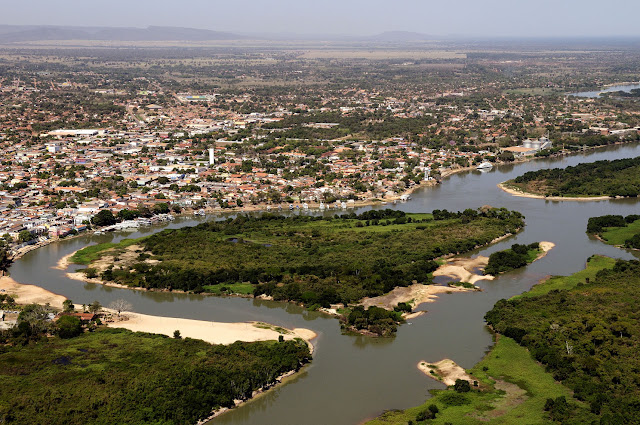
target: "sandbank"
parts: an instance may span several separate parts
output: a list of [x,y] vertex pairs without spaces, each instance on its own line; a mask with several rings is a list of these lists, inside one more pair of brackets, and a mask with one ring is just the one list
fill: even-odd
[[48,304],[55,308],[62,309],[66,297],[56,294],[38,286],[18,283],[9,276],[2,276],[0,279],[0,290],[3,290],[8,294],[15,298],[16,303],[23,305],[30,304]]
[[455,258],[450,260],[445,264],[439,267],[433,274],[435,276],[446,276],[459,279],[460,282],[467,282],[473,284],[481,280],[492,280],[496,277],[489,275],[484,275],[476,273],[476,271],[482,271],[487,266],[489,258],[485,256],[478,256],[473,258]]
[[525,192],[512,188],[506,186],[505,183],[507,182],[502,182],[497,185],[501,190],[514,196],[521,197],[536,199],[542,199],[554,201],[598,201],[616,199],[613,197],[608,196],[588,197],[573,197],[551,196],[546,196]]
[[232,323],[215,322],[167,317],[154,316],[137,313],[126,312],[121,314],[120,320],[114,313],[115,321],[106,323],[110,327],[128,329],[135,332],[146,332],[173,336],[175,330],[179,330],[181,336],[205,341],[214,344],[230,344],[237,341],[252,342],[259,341],[278,340],[281,335],[286,340],[301,338],[308,342],[318,336],[310,329],[296,328],[291,330],[260,322]]
[[70,261],[71,257],[78,251],[75,251],[71,253],[64,256],[58,261],[56,265],[52,267],[53,269],[60,270],[66,270],[70,264],[74,264]]
[[462,367],[456,364],[453,360],[448,359],[444,359],[435,363],[431,363],[424,361],[418,363],[417,367],[428,376],[441,382],[448,386],[453,386],[458,379],[469,381],[473,381],[473,380]]
[[552,242],[544,241],[539,242],[539,246],[542,252],[538,255],[534,261],[536,261],[546,256],[548,252],[556,246],[556,244]]
[[387,294],[381,296],[369,298],[364,298],[361,303],[366,309],[372,306],[380,307],[391,310],[401,302],[410,302],[414,308],[423,303],[431,302],[435,302],[438,294],[456,292],[464,292],[474,290],[461,287],[436,285],[413,284],[407,287],[397,287]]

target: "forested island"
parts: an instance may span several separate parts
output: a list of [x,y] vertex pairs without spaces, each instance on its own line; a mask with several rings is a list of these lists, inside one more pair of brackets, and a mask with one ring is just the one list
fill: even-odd
[[608,244],[633,249],[640,249],[640,215],[633,214],[625,217],[618,215],[608,215],[596,217],[592,217],[588,220],[587,233],[595,235],[601,240]]
[[[98,278],[103,282],[153,290],[179,290],[200,293],[231,294],[236,293],[297,302],[311,308],[330,307],[333,303],[348,306],[364,298],[382,295],[397,287],[419,283],[432,284],[431,274],[438,266],[436,259],[445,255],[466,252],[489,243],[505,235],[514,233],[524,226],[524,217],[517,212],[488,207],[477,210],[468,209],[461,212],[434,210],[432,214],[410,214],[389,209],[330,216],[282,216],[267,214],[258,217],[241,215],[233,219],[203,223],[197,226],[164,231],[145,238],[89,247],[79,251],[72,257],[72,262],[87,264],[84,274],[89,278]],[[352,320],[368,328],[380,320],[396,322],[393,315],[370,314],[363,317],[355,313]]]
[[501,187],[508,191],[516,191],[520,194],[541,197],[589,198],[596,197],[636,197],[640,192],[640,157],[627,159],[606,160],[572,166],[562,169],[545,169],[528,172],[514,179],[502,183]]
[[77,321],[77,333],[65,332],[62,318],[55,324],[34,320],[34,312],[45,311],[39,306],[29,306],[21,313],[24,317],[14,329],[0,332],[0,384],[3,394],[0,412],[0,423],[81,424],[132,424],[149,423],[166,425],[195,423],[212,415],[215,410],[234,407],[236,402],[250,399],[255,391],[275,385],[280,376],[299,369],[312,358],[308,346],[304,340],[253,342],[236,342],[230,345],[212,345],[203,341],[187,338],[170,338],[166,336],[99,327],[83,333],[78,318],[63,316]]
[[484,271],[485,275],[495,275],[523,267],[535,261],[543,251],[541,250],[539,241],[528,245],[517,244],[513,244],[510,249],[505,250],[492,253],[489,257],[488,263]]
[[570,424],[640,424],[637,414],[640,390],[639,362],[637,352],[640,341],[639,322],[636,307],[639,301],[637,288],[640,284],[640,262],[616,260],[594,255],[588,260],[586,269],[567,277],[552,277],[535,286],[528,292],[508,300],[501,300],[484,317],[496,333],[496,344],[483,360],[468,371],[468,379],[459,379],[446,390],[432,390],[433,396],[421,406],[403,411],[388,411],[367,425],[441,424],[453,423],[463,425],[484,422],[491,424],[553,423]]

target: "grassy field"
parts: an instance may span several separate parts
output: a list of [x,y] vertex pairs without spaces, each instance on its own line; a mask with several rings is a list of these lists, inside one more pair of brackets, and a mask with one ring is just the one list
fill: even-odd
[[543,295],[552,290],[566,290],[574,288],[580,283],[584,283],[587,278],[593,281],[598,271],[613,267],[616,260],[608,257],[600,256],[593,256],[588,259],[585,269],[569,276],[554,276],[532,287],[530,291],[524,293],[512,298],[515,299],[522,297],[533,297]]
[[253,294],[254,286],[250,283],[236,283],[234,284],[228,284],[208,285],[204,286],[204,290],[209,293],[216,294],[216,295],[231,294],[248,295]]
[[439,411],[435,418],[424,423],[435,424],[476,425],[480,423],[490,424],[519,425],[549,424],[553,423],[547,416],[544,406],[547,399],[565,396],[568,400],[572,398],[570,390],[556,382],[551,374],[545,372],[544,368],[532,359],[528,351],[509,338],[500,336],[495,345],[485,358],[467,372],[478,381],[478,387],[467,393],[457,393],[451,389],[433,391],[433,397],[420,406],[401,411],[390,411],[373,420],[369,421],[366,425],[405,425],[411,421],[417,424],[416,415],[435,403]]
[[139,242],[144,238],[139,239],[125,239],[118,243],[105,243],[88,246],[76,252],[70,259],[71,262],[75,264],[87,265],[101,258],[104,252],[113,248],[118,248],[118,250],[122,250],[127,247]]
[[636,220],[635,222],[629,224],[625,227],[616,227],[606,228],[602,233],[602,238],[607,244],[619,246],[624,245],[627,240],[632,238],[635,234],[640,234],[640,220]]

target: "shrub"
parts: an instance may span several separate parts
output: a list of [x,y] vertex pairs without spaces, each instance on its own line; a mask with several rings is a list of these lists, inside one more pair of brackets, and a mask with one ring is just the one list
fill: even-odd
[[469,404],[472,402],[463,394],[449,391],[444,394],[441,398],[442,403],[449,406],[460,406]]
[[454,390],[459,393],[469,392],[471,389],[469,382],[467,380],[457,379],[455,382],[454,386]]

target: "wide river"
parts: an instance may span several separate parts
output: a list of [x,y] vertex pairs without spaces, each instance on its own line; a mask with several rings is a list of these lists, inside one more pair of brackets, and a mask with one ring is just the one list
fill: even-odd
[[[11,267],[11,276],[20,282],[38,285],[80,303],[97,300],[104,305],[122,297],[132,303],[136,312],[164,316],[230,322],[260,320],[288,327],[305,327],[316,331],[314,362],[296,377],[274,390],[213,420],[210,424],[259,424],[354,425],[387,409],[401,409],[420,404],[428,397],[428,390],[444,386],[420,373],[416,366],[420,360],[434,361],[449,357],[467,369],[480,360],[492,344],[491,335],[485,327],[483,316],[498,300],[524,292],[546,275],[565,275],[581,270],[590,255],[599,254],[628,259],[634,258],[631,253],[608,246],[586,235],[585,231],[588,218],[597,215],[638,213],[638,199],[585,202],[555,202],[509,196],[495,185],[530,170],[574,165],[583,162],[640,156],[640,144],[615,146],[568,157],[538,160],[520,164],[499,166],[487,172],[471,171],[453,175],[436,187],[416,190],[411,201],[393,207],[409,212],[429,212],[435,209],[460,210],[488,205],[520,211],[526,216],[526,228],[517,235],[478,253],[485,255],[506,248],[516,242],[553,241],[557,246],[545,258],[520,271],[507,274],[493,281],[479,282],[484,291],[443,295],[437,302],[421,305],[429,313],[401,326],[395,339],[383,339],[341,335],[338,320],[293,305],[248,299],[147,292],[111,288],[69,280],[63,272],[52,268],[61,257],[91,243],[120,240],[124,237],[136,237],[158,231],[160,227],[127,234],[90,235],[49,245],[25,255]],[[177,227],[197,224],[197,219],[178,219],[166,227]]]

